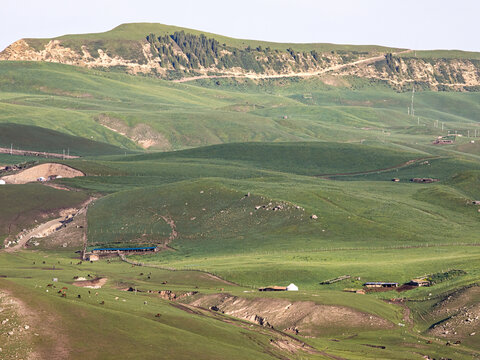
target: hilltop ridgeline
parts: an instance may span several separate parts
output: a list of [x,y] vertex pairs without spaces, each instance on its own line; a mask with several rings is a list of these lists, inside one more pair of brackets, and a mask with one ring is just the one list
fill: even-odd
[[232,77],[259,79],[299,76],[304,77],[328,75],[342,77],[350,76],[386,82],[394,88],[400,89],[411,86],[412,82],[422,87],[434,90],[461,90],[480,91],[480,54],[455,51],[423,51],[418,53],[411,50],[385,48],[377,46],[361,46],[322,44],[285,44],[233,39],[197,31],[156,24],[125,24],[105,33],[64,36],[52,39],[20,39],[0,53],[0,60],[20,60],[53,62],[85,67],[115,69],[134,74],[143,73],[170,80],[185,81],[201,78]]

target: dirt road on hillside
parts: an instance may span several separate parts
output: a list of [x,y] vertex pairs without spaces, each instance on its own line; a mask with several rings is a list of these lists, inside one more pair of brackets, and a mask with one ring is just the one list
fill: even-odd
[[[362,64],[368,64],[383,60],[385,58],[385,54],[356,61],[349,63],[336,65],[320,70],[312,72],[292,72],[284,74],[277,74],[269,75],[249,73],[246,74],[235,72],[223,75],[203,75],[180,79],[176,80],[172,80],[172,82],[181,83],[203,79],[228,78],[243,78],[255,80],[264,79],[271,79],[293,77],[309,77],[316,76],[339,70],[345,68]],[[409,49],[392,54],[395,55],[409,53],[413,51]]]
[[7,154],[25,156],[33,156],[47,158],[69,159],[75,159],[80,157],[78,156],[68,155],[56,153],[42,152],[26,150],[3,148],[0,147],[0,153]]
[[11,253],[11,252],[15,252],[23,248],[27,243],[30,239],[44,237],[49,235],[56,231],[60,231],[64,223],[62,222],[67,218],[65,217],[70,215],[74,217],[83,212],[88,206],[95,198],[91,198],[83,203],[80,209],[71,209],[64,211],[63,216],[60,217],[41,224],[38,226],[26,232],[18,242],[13,246],[3,249],[3,251]]

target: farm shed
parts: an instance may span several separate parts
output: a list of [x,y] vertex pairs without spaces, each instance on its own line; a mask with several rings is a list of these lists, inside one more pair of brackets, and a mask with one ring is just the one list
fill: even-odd
[[417,183],[431,183],[439,181],[437,180],[439,179],[429,178],[413,178],[409,181]]
[[420,287],[423,286],[430,286],[430,281],[424,278],[418,278],[416,279],[412,279],[409,284],[412,285]]
[[366,282],[364,285],[365,287],[370,288],[389,288],[398,287],[398,283],[390,282]]
[[97,261],[99,260],[99,256],[96,254],[87,254],[86,259],[88,261]]
[[346,288],[342,290],[345,292],[361,294],[365,294],[365,290],[361,289],[350,288]]
[[438,145],[445,144],[453,144],[453,140],[449,139],[438,139],[434,141],[433,144],[440,144]]
[[262,291],[287,291],[287,287],[277,286],[267,286],[269,287],[260,288],[257,290]]

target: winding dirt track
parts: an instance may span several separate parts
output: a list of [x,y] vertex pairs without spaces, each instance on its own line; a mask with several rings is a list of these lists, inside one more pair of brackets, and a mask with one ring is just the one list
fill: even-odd
[[421,161],[437,159],[442,158],[439,156],[431,156],[427,157],[414,159],[408,161],[391,167],[364,171],[347,173],[341,173],[325,174],[313,175],[316,177],[323,177],[327,178],[331,176],[348,176],[368,174],[375,173],[386,172],[391,170],[398,169],[409,166],[413,164],[421,162]]
[[[356,61],[349,63],[336,65],[320,70],[312,72],[294,72],[283,74],[271,74],[273,75],[248,73],[244,74],[231,72],[233,73],[222,75],[203,75],[180,79],[176,80],[172,80],[172,82],[181,83],[203,79],[226,78],[243,78],[256,80],[257,79],[270,79],[294,77],[310,77],[325,74],[329,72],[341,70],[341,69],[362,64],[368,64],[383,60],[385,58],[385,54]],[[392,54],[394,55],[404,54],[412,52],[413,50],[409,49]]]
[[[20,239],[16,245],[4,249],[0,249],[0,251],[10,252],[15,252],[22,249],[29,240],[47,231],[53,227],[62,225],[61,220],[65,220],[65,215],[56,219],[48,221],[49,222],[44,223],[28,232]],[[88,206],[95,198],[91,198],[84,202],[79,210],[75,212],[74,217],[86,210]]]
[[25,156],[34,156],[46,158],[70,159],[75,159],[80,157],[78,156],[68,155],[56,153],[44,152],[16,149],[4,148],[0,147],[0,153],[7,154]]

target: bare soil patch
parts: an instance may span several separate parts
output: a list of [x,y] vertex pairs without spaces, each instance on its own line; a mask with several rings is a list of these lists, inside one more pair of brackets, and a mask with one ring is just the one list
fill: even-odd
[[66,165],[55,163],[44,163],[27,169],[19,172],[19,173],[2,177],[3,181],[4,179],[7,184],[23,184],[36,181],[42,177],[47,179],[51,176],[60,176],[64,178],[70,178],[82,176],[86,175],[82,172]]
[[86,229],[86,213],[83,209],[76,214],[71,222],[67,224],[59,230],[54,231],[45,237],[41,238],[30,239],[26,246],[33,248],[37,247],[44,249],[53,249],[60,248],[77,249],[83,247],[83,236]]
[[161,133],[157,131],[150,126],[142,123],[131,127],[126,124],[123,120],[103,114],[101,114],[96,117],[96,121],[101,125],[108,129],[128,138],[145,149],[153,148],[165,150],[171,149],[171,145],[167,138]]
[[94,278],[96,279],[88,280],[82,280],[76,281],[72,284],[79,287],[98,289],[105,285],[108,280],[108,278]]
[[452,340],[465,340],[474,341],[480,338],[480,286],[474,286],[466,288],[448,296],[434,306],[432,313],[436,319],[440,319],[437,323],[433,325],[429,331],[430,334]]
[[365,330],[370,330],[392,328],[393,324],[377,316],[361,312],[345,307],[317,304],[311,301],[304,301],[292,302],[288,300],[275,298],[258,298],[250,299],[224,294],[204,295],[194,300],[190,305],[206,308],[214,308],[228,315],[253,322],[263,326],[270,327],[284,331],[294,329],[297,334],[304,336],[315,336],[335,332],[335,329],[344,329],[361,328]]

